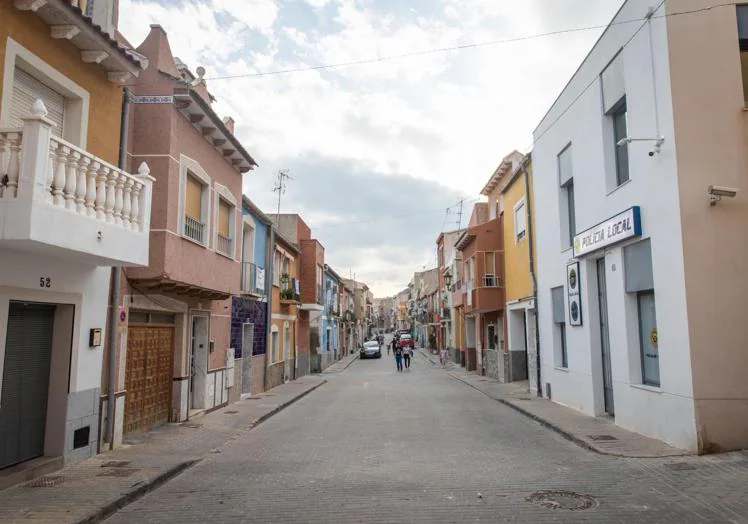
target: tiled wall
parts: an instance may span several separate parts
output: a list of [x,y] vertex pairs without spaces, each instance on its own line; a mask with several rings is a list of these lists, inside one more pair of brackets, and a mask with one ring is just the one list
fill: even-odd
[[267,304],[247,297],[232,297],[232,304],[231,333],[231,345],[235,350],[235,354],[236,358],[243,358],[242,349],[242,325],[245,323],[254,323],[254,338],[252,355],[264,355],[266,351],[266,334]]

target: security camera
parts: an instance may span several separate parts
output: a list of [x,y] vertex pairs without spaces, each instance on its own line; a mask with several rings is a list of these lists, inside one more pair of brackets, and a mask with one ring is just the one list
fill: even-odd
[[655,150],[651,150],[650,152],[649,150],[649,154],[648,152],[649,157],[654,157],[656,153],[656,151]]
[[722,186],[710,185],[708,189],[708,194],[712,196],[721,197],[725,197],[732,198],[736,196],[739,190],[735,188],[726,187]]

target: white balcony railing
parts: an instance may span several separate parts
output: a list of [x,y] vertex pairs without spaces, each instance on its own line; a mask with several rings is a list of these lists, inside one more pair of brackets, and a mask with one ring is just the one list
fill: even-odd
[[233,242],[231,238],[223,235],[217,232],[217,239],[216,248],[218,252],[226,256],[232,257],[232,250]]
[[184,231],[185,236],[201,244],[205,244],[205,224],[192,217],[185,214]]
[[[137,175],[131,175],[84,150],[62,139],[51,135],[51,122],[46,119],[46,109],[41,101],[37,100],[22,129],[0,129],[0,204],[4,205],[0,219],[12,225],[0,238],[31,238],[70,249],[126,263],[147,263],[152,184],[148,166],[142,162]],[[144,248],[145,259],[140,251],[131,255],[125,253],[136,245]],[[92,230],[99,243],[91,244],[87,233]],[[29,215],[32,220],[20,222],[19,217]],[[117,230],[130,232],[131,237],[122,236]],[[86,220],[74,219],[75,215]]]

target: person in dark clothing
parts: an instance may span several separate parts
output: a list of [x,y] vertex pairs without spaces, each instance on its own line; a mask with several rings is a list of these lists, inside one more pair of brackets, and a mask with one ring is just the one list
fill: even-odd
[[398,346],[396,344],[393,350],[396,362],[397,370],[399,372],[403,371],[403,349]]
[[405,368],[408,369],[410,368],[411,358],[410,348],[404,348],[402,349],[403,353],[403,357],[405,365]]

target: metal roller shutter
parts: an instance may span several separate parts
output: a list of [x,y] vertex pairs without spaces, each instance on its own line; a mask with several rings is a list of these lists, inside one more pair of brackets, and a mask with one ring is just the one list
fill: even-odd
[[46,424],[51,352],[53,335],[55,305],[11,302],[8,319],[0,409],[0,469],[44,455],[44,441]]
[[24,118],[30,115],[32,106],[37,99],[41,99],[47,108],[48,113],[47,117],[57,125],[52,129],[52,134],[59,137],[63,136],[64,128],[65,97],[52,89],[19,67],[15,67],[11,111],[11,119],[10,126],[15,127],[22,127]]

